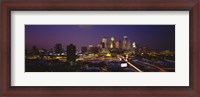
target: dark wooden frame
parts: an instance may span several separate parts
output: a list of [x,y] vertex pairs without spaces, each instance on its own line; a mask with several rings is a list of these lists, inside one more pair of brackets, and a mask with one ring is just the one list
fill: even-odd
[[[200,97],[200,80],[199,49],[199,32],[200,28],[199,23],[199,8],[200,0],[58,0],[34,0],[8,0],[1,2],[1,24],[0,28],[1,32],[0,34],[1,48],[0,64],[1,76],[0,74],[1,82],[1,90],[0,95],[5,97],[9,96],[36,96],[47,96],[45,97],[54,96],[99,96],[123,96],[146,97]],[[105,86],[98,87],[98,86],[91,87],[87,86],[82,87],[80,86],[76,86],[51,87],[53,86],[46,87],[38,86],[32,87],[12,86],[10,85],[11,81],[10,77],[11,75],[10,65],[11,65],[11,22],[10,24],[11,16],[11,11],[17,11],[15,10],[35,11],[33,10],[43,11],[47,11],[45,10],[52,11],[65,10],[84,11],[88,10],[89,11],[93,10],[94,11],[103,11],[101,10],[110,11],[144,11],[142,10],[149,11],[189,11],[190,13],[190,74],[190,86],[187,87],[183,86],[176,87],[174,86],[163,86],[157,87],[159,86],[143,87],[145,86],[140,87],[128,86],[130,87],[124,86],[115,86],[111,87]]]

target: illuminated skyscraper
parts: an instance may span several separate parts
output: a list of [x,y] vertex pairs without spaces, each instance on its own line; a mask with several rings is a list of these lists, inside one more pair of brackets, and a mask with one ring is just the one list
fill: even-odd
[[115,48],[114,37],[111,37],[110,47],[111,49]]
[[101,42],[96,46],[101,49],[102,49],[102,42]]
[[101,53],[109,53],[107,40],[107,37],[102,37],[102,43],[101,41],[102,46],[100,47],[103,47],[99,50],[101,50]]
[[102,48],[107,48],[107,37],[102,37],[102,46],[103,44]]
[[130,41],[129,42],[128,40],[126,49],[129,50],[133,49],[133,47]]
[[115,44],[115,48],[117,49],[121,49],[121,42],[119,38],[119,42],[118,40]]
[[137,46],[136,47],[136,42],[133,42],[132,45],[132,50],[134,54],[136,54]]
[[67,62],[71,65],[73,65],[75,63],[76,59],[76,46],[72,44],[71,44],[67,46]]
[[115,48],[118,49],[119,49],[119,42],[118,40],[115,44]]
[[123,44],[122,48],[125,49],[127,49],[127,44],[128,44],[127,40],[127,36],[124,36]]
[[133,41],[132,46],[135,50],[136,46],[136,43],[134,42]]

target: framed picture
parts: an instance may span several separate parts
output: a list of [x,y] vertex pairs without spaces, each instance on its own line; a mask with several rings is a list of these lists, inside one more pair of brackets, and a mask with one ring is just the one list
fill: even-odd
[[200,97],[200,91],[199,51],[199,0],[175,0],[171,1],[157,0],[110,0],[106,1],[94,0],[74,0],[70,0],[46,1],[48,0],[36,1],[30,0],[28,1],[14,0],[6,1],[1,1],[1,92],[1,96],[5,97],[16,96],[71,96],[116,96],[151,97]]

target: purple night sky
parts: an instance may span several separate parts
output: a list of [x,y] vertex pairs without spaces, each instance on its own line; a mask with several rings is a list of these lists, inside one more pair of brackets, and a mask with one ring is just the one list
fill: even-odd
[[66,46],[72,43],[76,45],[78,50],[80,50],[80,47],[85,46],[89,47],[87,45],[91,44],[95,46],[100,42],[102,37],[105,36],[108,38],[108,42],[110,41],[110,37],[114,37],[116,42],[119,38],[122,42],[124,36],[128,36],[128,40],[132,42],[136,42],[136,44],[140,44],[154,50],[175,50],[175,25],[25,25],[25,48],[29,50],[32,49],[33,45],[34,45],[39,49],[45,49],[50,50],[50,48],[54,47],[56,43],[61,43],[64,49],[66,50]]

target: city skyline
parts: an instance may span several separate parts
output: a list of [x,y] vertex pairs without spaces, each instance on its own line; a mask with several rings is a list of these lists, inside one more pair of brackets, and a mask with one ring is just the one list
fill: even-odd
[[175,25],[26,25],[25,30],[26,30],[25,35],[25,71],[28,72],[175,72]]
[[88,47],[88,45],[91,45],[96,46],[101,42],[101,38],[105,36],[108,40],[108,42],[110,42],[110,38],[113,37],[115,38],[115,42],[119,40],[123,41],[123,36],[127,36],[128,40],[132,42],[135,42],[142,45],[154,50],[170,50],[175,51],[175,26],[173,25],[25,25],[25,48],[29,50],[32,49],[33,45],[35,45],[40,49],[45,49],[50,50],[54,45],[58,43],[62,44],[63,49],[65,50],[67,45],[72,44],[76,45],[78,50],[79,50],[84,46]]

